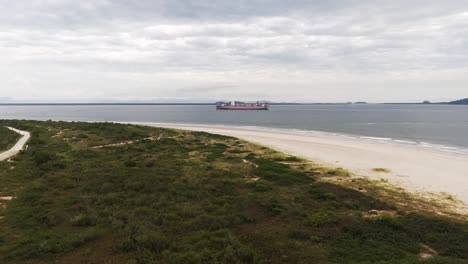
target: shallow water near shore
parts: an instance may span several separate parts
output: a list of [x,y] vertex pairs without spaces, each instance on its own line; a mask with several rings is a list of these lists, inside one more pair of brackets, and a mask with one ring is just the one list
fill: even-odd
[[0,119],[64,120],[69,121],[104,121],[203,124],[230,125],[249,127],[274,128],[291,130],[297,133],[330,133],[334,135],[384,143],[414,145],[419,147],[461,154],[468,154],[468,106],[432,105],[396,105],[369,104],[365,105],[273,105],[270,111],[216,111],[214,106],[204,105],[71,105],[63,106],[35,105],[0,105]]

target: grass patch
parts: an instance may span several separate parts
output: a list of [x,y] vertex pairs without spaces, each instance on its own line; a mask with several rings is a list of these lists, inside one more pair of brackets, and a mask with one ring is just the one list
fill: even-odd
[[252,158],[251,161],[259,166],[254,169],[255,174],[265,179],[282,185],[286,185],[295,183],[306,182],[307,180],[311,180],[306,173],[294,169],[290,166],[286,164],[280,163],[271,159],[259,158]]
[[[299,168],[275,159],[281,155],[273,150],[246,143],[233,138],[202,133],[107,123],[0,121],[1,126],[7,125],[33,132],[30,147],[16,157],[13,170],[10,164],[0,163],[1,194],[15,196],[12,201],[4,202],[0,208],[0,262],[33,264],[46,263],[100,263],[108,260],[115,263],[417,263],[422,243],[439,253],[426,263],[462,263],[467,261],[468,227],[466,222],[404,209],[374,197],[371,191],[365,192],[320,180],[321,175],[328,179],[352,179],[339,169],[332,178],[329,169],[313,168]],[[368,217],[371,210],[382,212],[397,212]],[[112,147],[92,148],[99,145],[112,145]],[[133,143],[121,145],[117,143],[129,141]]]
[[344,169],[342,168],[335,168],[327,170],[326,175],[327,176],[350,176],[350,173]]
[[372,171],[374,172],[385,173],[389,173],[392,172],[388,169],[384,168],[373,168]]

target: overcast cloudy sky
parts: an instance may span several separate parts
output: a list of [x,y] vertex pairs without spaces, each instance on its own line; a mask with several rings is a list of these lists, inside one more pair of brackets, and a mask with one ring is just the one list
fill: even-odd
[[0,97],[4,101],[10,100],[75,102],[115,100],[129,101],[140,100],[212,100],[223,99],[328,102],[363,100],[373,102],[389,101],[402,102],[426,100],[441,101],[468,97],[468,0],[333,0],[329,1],[309,0],[143,0],[136,1],[84,0],[0,0]]

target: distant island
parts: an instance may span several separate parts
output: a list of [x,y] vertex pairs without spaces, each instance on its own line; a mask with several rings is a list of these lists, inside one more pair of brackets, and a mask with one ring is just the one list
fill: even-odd
[[464,98],[466,99],[455,100],[457,101],[443,102],[437,102],[431,103],[433,102],[427,101],[428,100],[422,102],[421,104],[442,104],[459,105],[468,105],[468,98]]
[[468,98],[463,99],[454,101],[448,102],[448,104],[457,105],[468,105]]
[[455,100],[457,101],[443,102],[431,102],[427,100],[423,101],[424,102],[414,103],[383,103],[386,104],[428,104],[445,105],[468,105],[468,98],[464,98],[466,99]]

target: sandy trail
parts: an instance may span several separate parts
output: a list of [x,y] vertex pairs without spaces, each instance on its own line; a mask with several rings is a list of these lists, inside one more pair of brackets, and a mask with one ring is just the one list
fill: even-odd
[[[364,141],[330,135],[307,135],[285,130],[271,130],[250,128],[209,125],[192,125],[157,123],[145,123],[145,125],[207,132],[237,137],[249,141],[271,147],[280,151],[309,159],[325,166],[342,167],[357,175],[366,176],[376,179],[383,178],[403,186],[408,190],[450,194],[468,204],[468,156],[428,150],[412,146]],[[391,171],[387,173],[372,171],[376,168],[384,168]]]
[[26,143],[29,139],[30,137],[30,133],[26,131],[19,130],[14,128],[8,127],[8,129],[9,129],[21,135],[22,135],[21,139],[10,149],[4,152],[0,153],[0,161],[2,161],[10,158],[14,156],[19,153],[19,151],[23,149]]

